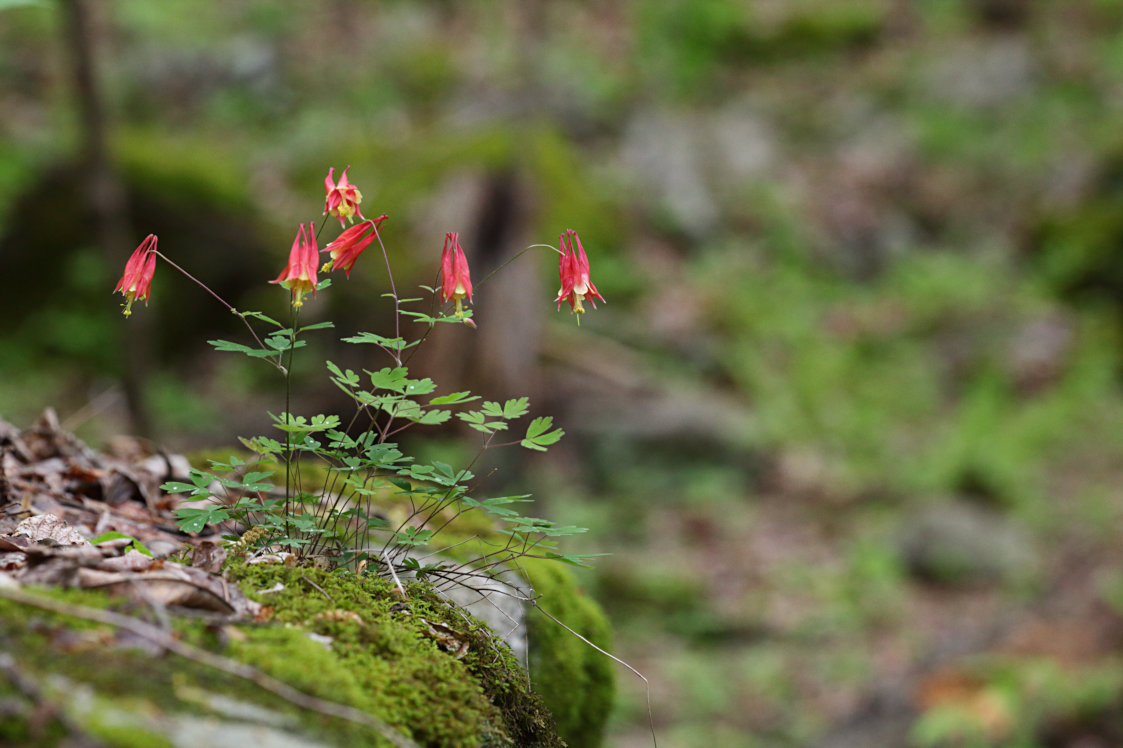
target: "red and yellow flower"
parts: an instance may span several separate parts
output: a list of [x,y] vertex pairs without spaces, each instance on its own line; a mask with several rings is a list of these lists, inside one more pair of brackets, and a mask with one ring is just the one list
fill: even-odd
[[559,238],[561,253],[559,260],[559,273],[561,286],[556,300],[559,310],[563,300],[569,302],[574,314],[584,314],[583,302],[587,297],[595,309],[594,298],[605,301],[590,279],[589,263],[579,237],[573,229],[567,229]]
[[359,190],[348,182],[347,173],[349,166],[344,169],[338,182],[334,182],[334,167],[329,168],[329,172],[325,179],[326,195],[324,213],[338,218],[342,227],[347,222],[353,222],[356,217],[363,219],[359,205],[362,200],[362,196]]
[[125,296],[126,300],[123,313],[126,317],[131,315],[131,307],[134,301],[138,299],[143,300],[147,306],[150,293],[150,287],[155,270],[156,258],[157,236],[150,233],[136,249],[127,262],[123,275],[113,292],[120,292]]
[[463,317],[462,300],[466,297],[471,303],[473,291],[467,259],[460,245],[457,232],[447,232],[441,259],[441,269],[442,283],[440,294],[443,301],[456,301],[455,316]]
[[337,238],[320,251],[330,253],[330,261],[323,265],[322,271],[344,269],[348,278],[351,269],[360,254],[377,238],[381,223],[387,220],[388,216],[384,214],[376,219],[368,220],[344,230]]
[[270,281],[291,291],[293,308],[300,308],[303,303],[303,296],[310,290],[315,297],[317,280],[316,267],[319,260],[316,242],[314,224],[310,221],[307,226],[307,234],[302,223],[299,228],[298,234],[294,240],[290,253],[288,264],[276,280]]

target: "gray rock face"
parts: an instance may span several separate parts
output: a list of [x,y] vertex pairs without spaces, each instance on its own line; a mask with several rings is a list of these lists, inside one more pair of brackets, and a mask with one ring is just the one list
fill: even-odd
[[996,108],[1032,91],[1038,74],[1031,48],[1024,39],[1017,37],[996,37],[962,43],[959,49],[932,64],[927,76],[928,92],[931,97],[958,107],[975,109]]
[[679,228],[694,237],[706,236],[718,227],[724,209],[742,209],[737,187],[746,181],[764,178],[777,162],[777,145],[772,126],[748,104],[735,102],[711,115],[672,111],[642,112],[631,120],[624,135],[619,158],[626,172],[635,176],[642,188]]
[[947,584],[991,584],[1031,579],[1039,563],[1031,540],[1021,528],[1003,514],[960,500],[953,500],[924,508],[903,521],[898,536],[898,548],[910,571],[919,577]]
[[[529,644],[525,622],[526,614],[526,601],[533,597],[534,591],[520,575],[512,570],[486,574],[466,569],[451,560],[445,564],[459,573],[445,575],[431,574],[428,578],[438,593],[492,629],[510,648],[518,660],[527,668]],[[405,574],[399,573],[401,580],[414,579],[413,573]],[[432,563],[434,558],[430,557],[422,563]]]
[[437,589],[441,594],[493,629],[502,640],[507,643],[525,669],[528,665],[528,650],[529,644],[525,622],[526,614],[525,601],[533,596],[533,590],[516,572],[506,571],[496,578],[478,578],[466,583],[457,583]]

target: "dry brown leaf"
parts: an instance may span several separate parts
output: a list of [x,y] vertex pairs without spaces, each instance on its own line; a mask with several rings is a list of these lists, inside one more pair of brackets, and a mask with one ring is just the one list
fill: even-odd
[[282,564],[288,566],[294,566],[296,561],[296,556],[289,552],[282,551],[282,552],[266,554],[249,560],[246,563],[250,565],[263,564]]
[[946,668],[930,675],[920,684],[916,698],[918,706],[924,711],[940,707],[954,706],[965,710],[992,739],[999,741],[1008,736],[1015,723],[1010,705],[991,687],[981,678],[960,669]]
[[195,545],[191,558],[191,565],[211,573],[220,573],[227,556],[226,550],[216,542],[209,540],[204,540]]
[[354,611],[342,609],[333,609],[318,613],[314,616],[318,620],[322,620],[336,622],[352,622],[362,625],[364,622],[361,616]]
[[460,659],[469,651],[469,641],[461,634],[445,624],[437,622],[431,622],[421,617],[420,620],[427,625],[427,634],[433,638],[441,649],[452,654],[456,659]]
[[30,539],[20,536],[0,536],[0,550],[15,552],[21,552],[27,548],[31,543]]
[[16,535],[23,535],[34,541],[40,541],[46,539],[52,540],[62,545],[81,545],[88,544],[88,540],[66,522],[53,514],[43,514],[31,517],[20,522],[16,529]]
[[102,482],[102,492],[105,502],[111,506],[117,506],[129,501],[139,501],[147,504],[148,497],[141,483],[135,478],[119,469],[114,469]]
[[27,563],[27,555],[21,552],[10,551],[0,553],[0,570],[7,571],[17,571],[26,567]]
[[131,550],[121,556],[106,558],[97,565],[98,569],[109,571],[126,571],[137,572],[150,570],[157,560],[136,550]]
[[104,589],[125,595],[142,602],[156,601],[165,606],[177,606],[211,611],[230,615],[238,612],[232,600],[204,583],[163,572],[156,574],[144,574],[106,571],[99,569],[83,568],[78,570],[77,579],[79,587]]

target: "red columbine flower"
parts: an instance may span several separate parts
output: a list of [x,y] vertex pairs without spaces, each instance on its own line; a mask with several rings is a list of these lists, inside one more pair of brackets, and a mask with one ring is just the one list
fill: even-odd
[[345,219],[349,222],[353,222],[355,217],[363,218],[358,205],[362,200],[362,196],[359,190],[349,183],[347,176],[348,166],[343,171],[338,183],[333,182],[334,167],[329,168],[329,172],[325,179],[326,199],[323,214],[330,213],[340,220],[341,227],[345,225]]
[[153,234],[149,234],[136,249],[127,262],[123,275],[113,292],[121,292],[126,298],[125,308],[123,313],[126,317],[131,315],[131,307],[134,301],[138,299],[144,300],[147,305],[156,263],[156,255],[157,237]]
[[302,296],[310,290],[315,297],[317,283],[316,268],[318,257],[314,226],[312,222],[309,222],[306,236],[304,224],[300,225],[298,234],[293,243],[287,267],[282,272],[277,279],[269,282],[281,285],[292,292],[294,309],[303,305]]
[[561,284],[557,300],[559,311],[562,300],[568,300],[574,314],[581,314],[585,312],[582,302],[587,296],[595,309],[593,297],[605,301],[591,281],[589,274],[589,263],[579,237],[573,229],[567,229],[565,233],[558,237],[562,253],[559,259],[559,273]]
[[470,302],[472,298],[472,287],[467,259],[460,245],[457,232],[448,232],[446,236],[441,262],[441,271],[442,279],[441,296],[444,302],[456,300],[456,317],[463,317],[462,299],[466,297]]
[[[358,257],[372,242],[377,236],[381,223],[386,220],[388,216],[384,214],[378,218],[354,225],[341,233],[337,239],[327,245],[321,252],[330,252],[331,260],[323,265],[322,270],[326,271],[344,268],[348,278],[351,268]],[[363,234],[373,228],[364,238]]]

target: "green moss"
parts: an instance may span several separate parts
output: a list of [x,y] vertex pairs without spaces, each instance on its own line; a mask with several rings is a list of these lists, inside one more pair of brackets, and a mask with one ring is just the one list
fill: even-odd
[[[253,595],[272,607],[271,620],[297,628],[266,631],[264,643],[250,640],[237,646],[239,656],[311,693],[342,701],[375,714],[427,745],[561,746],[554,734],[549,713],[529,690],[529,683],[507,648],[496,644],[489,629],[465,617],[421,583],[407,586],[408,597],[404,602],[391,584],[379,579],[321,570],[263,566],[235,566],[228,571]],[[467,642],[466,652],[458,659],[442,649],[431,628],[438,625],[452,631],[457,641]],[[310,649],[303,631],[333,638],[332,650],[325,655],[321,643]],[[294,631],[304,640],[298,647],[276,646],[278,637],[291,637]],[[257,589],[269,589],[279,583],[284,587],[274,593],[253,593]]]
[[170,739],[162,734],[145,730],[132,723],[108,724],[96,722],[88,726],[91,734],[106,744],[123,748],[173,748],[176,744]]
[[136,128],[120,132],[113,142],[114,153],[131,186],[193,204],[223,205],[233,212],[246,213],[253,210],[242,166],[238,161],[236,152],[217,147],[213,141],[188,141],[181,132],[174,135]]
[[[490,631],[460,614],[424,585],[410,585],[406,601],[396,596],[394,588],[381,580],[319,570],[274,566],[232,567],[231,573],[249,593],[270,606],[261,617],[270,624],[228,628],[221,644],[212,630],[197,621],[176,621],[177,633],[184,640],[247,663],[307,693],[373,713],[425,746],[560,746],[549,713],[529,689],[529,682],[505,646],[497,645]],[[214,706],[197,694],[218,694],[292,717],[295,732],[337,745],[384,745],[376,732],[358,725],[300,710],[251,683],[177,657],[153,655],[121,647],[121,635],[111,628],[0,600],[0,650],[19,653],[18,666],[31,680],[44,683],[61,674],[66,686],[48,694],[81,729],[111,745],[165,746],[177,719],[213,716]],[[19,737],[21,745],[56,745],[66,730],[50,723],[36,732],[23,720],[8,717],[3,724],[4,734]],[[51,590],[48,595],[86,606],[122,605],[98,593]],[[450,631],[468,650],[459,657],[443,648],[433,631]],[[271,593],[257,592],[281,583],[283,589]],[[58,659],[59,646],[69,647],[65,660]],[[310,633],[330,638],[330,642],[309,638]]]
[[[615,696],[614,666],[611,660],[541,614],[532,611],[528,620],[531,649],[529,668],[533,685],[554,716],[559,733],[572,748],[595,748],[602,744],[604,728]],[[525,559],[521,563],[538,595],[543,609],[575,631],[606,651],[611,651],[611,629],[605,616],[597,604],[580,591],[572,574],[557,562]]]

